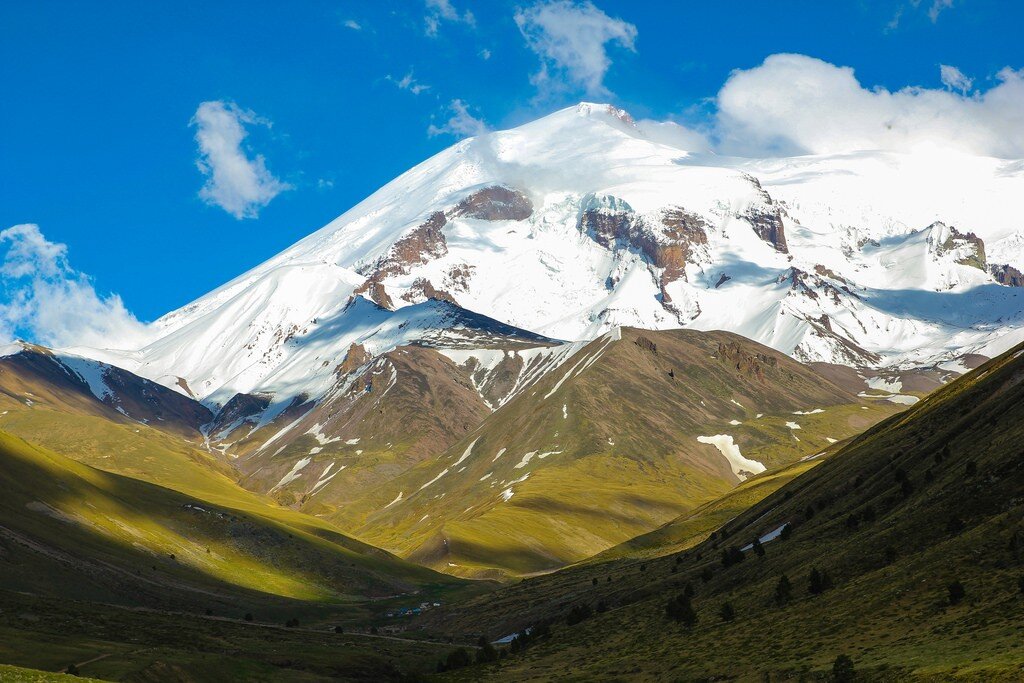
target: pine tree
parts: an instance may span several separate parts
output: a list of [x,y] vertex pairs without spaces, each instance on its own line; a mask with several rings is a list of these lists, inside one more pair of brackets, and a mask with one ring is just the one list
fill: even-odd
[[479,664],[491,663],[498,660],[498,652],[491,643],[481,636],[480,640],[483,641],[476,654],[476,663]]
[[686,628],[690,628],[697,622],[697,615],[692,606],[690,598],[685,595],[679,595],[669,601],[666,605],[666,613],[672,620],[682,623]]
[[758,557],[764,557],[765,551],[763,546],[759,539],[755,539],[752,544],[752,549]]
[[850,683],[855,680],[855,670],[853,660],[845,654],[841,654],[835,659],[832,672],[833,680],[839,683]]
[[780,533],[780,539],[784,541],[789,539],[792,535],[792,525],[787,523],[783,527]]
[[472,660],[468,652],[465,648],[458,648],[448,654],[445,664],[448,670],[453,670],[465,667],[471,664]]
[[826,571],[820,571],[816,568],[812,568],[809,578],[809,592],[815,595],[820,594],[832,587],[832,581],[829,575]]
[[733,565],[740,563],[744,560],[744,554],[737,546],[731,546],[722,551],[721,562],[723,566],[727,568]]
[[948,585],[949,601],[951,605],[955,605],[962,601],[966,594],[963,584],[959,580],[955,580]]
[[787,604],[790,600],[792,596],[792,584],[788,578],[784,573],[780,578],[775,590],[775,598],[777,603],[781,606]]
[[723,621],[730,622],[734,620],[736,615],[734,608],[730,602],[724,602],[719,611],[719,616]]

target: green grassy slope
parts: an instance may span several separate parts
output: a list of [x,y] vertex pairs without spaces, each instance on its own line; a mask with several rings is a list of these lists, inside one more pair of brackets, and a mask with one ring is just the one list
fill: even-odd
[[731,435],[744,454],[773,470],[813,454],[901,409],[893,403],[861,401],[786,356],[727,332],[624,330],[619,340],[607,336],[596,340],[548,376],[501,408],[447,451],[368,493],[339,511],[333,519],[376,544],[437,569],[467,576],[520,575],[549,571],[579,561],[657,527],[729,493],[741,481],[715,446],[698,441],[698,436]]
[[[1020,680],[1024,675],[1024,643],[1019,636],[1024,617],[1024,375],[1024,350],[1019,347],[939,390],[913,408],[868,430],[827,460],[780,488],[692,549],[652,559],[622,559],[582,565],[554,575],[526,581],[447,613],[427,616],[423,626],[498,636],[546,619],[553,620],[552,637],[496,666],[470,668],[452,678],[508,680],[825,680],[839,654],[850,656],[862,680]],[[726,547],[741,547],[787,523],[790,534],[765,543],[763,558],[747,549],[741,562],[725,567],[721,558]],[[689,628],[666,617],[666,603],[684,593],[685,584],[693,586],[696,623]],[[570,627],[563,620],[570,607],[584,603],[605,610]],[[809,590],[812,569],[826,572],[834,585],[818,595]],[[776,590],[784,574],[792,586],[790,598],[779,602]],[[723,620],[720,610],[727,601],[735,611],[735,620]],[[963,586],[963,599],[951,600],[950,584]]]
[[37,670],[32,672],[0,665],[0,681],[62,681],[78,679],[45,673],[63,671],[73,663],[82,675],[101,680],[164,683],[221,683],[225,681],[408,681],[421,672],[432,670],[436,660],[452,647],[446,643],[404,640],[355,632],[334,633],[332,622],[314,621],[301,616],[298,626],[286,627],[258,613],[254,622],[223,617],[117,608],[101,604],[39,598],[0,590],[0,661]]
[[0,432],[0,541],[2,549],[4,589],[133,605],[188,605],[192,607],[251,602],[269,598],[356,604],[370,598],[453,584],[452,580],[407,563],[345,536],[322,521],[240,496],[236,506],[227,495],[213,501],[92,468]]

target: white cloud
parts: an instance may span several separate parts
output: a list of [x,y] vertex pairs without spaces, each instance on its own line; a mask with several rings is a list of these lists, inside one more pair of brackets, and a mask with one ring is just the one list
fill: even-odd
[[425,18],[425,30],[427,35],[431,37],[437,37],[442,20],[456,23],[462,23],[475,28],[476,22],[474,14],[469,10],[460,13],[450,0],[425,0],[428,13]]
[[713,128],[723,152],[757,155],[773,154],[834,153],[871,149],[906,151],[931,143],[984,155],[1013,158],[1024,157],[1024,70],[1003,69],[996,77],[997,83],[988,90],[968,96],[947,90],[909,87],[893,92],[882,88],[867,89],[858,82],[852,68],[838,66],[803,55],[779,54],[770,56],[758,67],[733,72],[717,96],[718,113]]
[[468,110],[468,105],[458,98],[450,102],[449,109],[452,115],[444,125],[439,127],[432,124],[428,129],[428,135],[432,137],[438,135],[447,134],[459,137],[467,137],[476,136],[486,133],[489,129],[486,123],[470,114]]
[[942,83],[949,89],[954,90],[959,90],[962,94],[966,94],[971,88],[973,84],[973,79],[968,77],[956,67],[943,64],[940,67],[940,75]]
[[928,13],[929,19],[934,23],[936,23],[941,13],[946,9],[952,8],[954,3],[953,0],[933,0],[929,8]]
[[431,86],[417,82],[414,77],[411,71],[399,80],[390,75],[386,76],[386,79],[400,89],[410,91],[416,96],[431,88]]
[[478,53],[481,58],[485,60],[489,60],[492,56],[492,52],[488,49],[484,48]]
[[[887,24],[885,28],[886,32],[891,32],[898,29],[905,14],[908,7],[913,12],[920,12],[924,0],[909,0],[909,3],[898,6],[893,17]],[[933,0],[929,3],[923,5],[927,8],[927,15],[929,19],[933,24],[937,23],[939,16],[946,10],[952,8],[954,4],[954,0]]]
[[6,248],[0,268],[0,339],[7,341],[20,337],[51,347],[88,346],[103,348],[137,348],[148,336],[147,328],[126,310],[120,297],[114,294],[104,297],[98,294],[87,276],[71,268],[67,260],[67,245],[48,241],[35,224],[20,224],[0,231],[0,249]]
[[347,28],[358,31],[363,28],[360,23],[353,19],[348,19],[344,21],[343,25]]
[[537,87],[578,88],[590,94],[602,95],[609,94],[603,82],[611,63],[607,50],[608,44],[615,44],[635,52],[636,26],[620,19],[611,18],[588,0],[581,2],[566,0],[543,0],[528,8],[516,10],[514,18],[528,46],[541,60],[541,69],[531,80]]
[[199,147],[200,157],[196,163],[201,172],[208,178],[199,195],[206,203],[218,206],[239,219],[258,217],[258,211],[284,190],[292,189],[290,185],[275,178],[266,167],[264,158],[261,154],[250,158],[242,146],[247,134],[245,126],[257,124],[269,127],[270,123],[248,110],[243,110],[233,104],[220,101],[208,101],[200,104],[190,124],[198,128],[195,137]]

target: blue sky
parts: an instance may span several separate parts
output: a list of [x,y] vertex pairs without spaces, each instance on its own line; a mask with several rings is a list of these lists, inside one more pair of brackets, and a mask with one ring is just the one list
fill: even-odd
[[[0,229],[23,223],[37,224],[48,243],[68,245],[56,277],[68,278],[105,296],[114,291],[140,320],[152,320],[225,282],[328,222],[393,177],[475,129],[513,126],[583,99],[615,102],[638,117],[672,119],[698,129],[713,128],[719,91],[735,69],[753,69],[775,53],[799,53],[853,69],[862,86],[895,91],[912,85],[976,98],[1008,79],[1003,68],[1024,68],[1022,3],[979,0],[883,0],[876,2],[646,2],[543,0],[459,0],[158,3],[42,1],[0,4]],[[234,162],[246,164],[242,178],[209,185]],[[8,285],[9,309],[22,293]],[[232,132],[247,136],[232,148]]]

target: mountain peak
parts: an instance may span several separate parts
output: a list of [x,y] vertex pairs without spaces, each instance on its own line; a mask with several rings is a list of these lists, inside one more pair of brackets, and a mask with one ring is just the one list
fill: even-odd
[[591,118],[602,117],[610,117],[631,127],[635,127],[636,123],[633,117],[625,110],[608,103],[599,103],[581,102],[576,105],[575,110],[579,116]]

